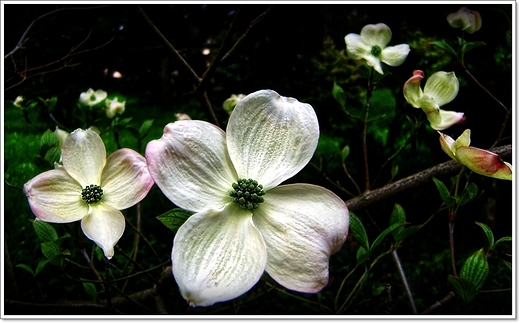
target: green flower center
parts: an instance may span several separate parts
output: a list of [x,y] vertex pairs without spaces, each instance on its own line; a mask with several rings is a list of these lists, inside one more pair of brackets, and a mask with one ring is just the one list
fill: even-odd
[[251,210],[257,208],[260,203],[264,202],[264,198],[261,196],[265,195],[265,191],[263,190],[263,186],[259,184],[256,180],[248,179],[238,179],[237,182],[232,184],[233,190],[228,193],[233,198],[233,202],[238,204],[243,209]]
[[82,198],[85,202],[89,204],[93,204],[98,202],[101,201],[102,195],[103,195],[103,191],[101,187],[97,185],[92,184],[87,186],[82,190],[81,194]]
[[371,54],[376,57],[380,57],[378,56],[380,55],[382,51],[381,47],[377,46],[379,45],[376,45],[372,46],[371,50]]

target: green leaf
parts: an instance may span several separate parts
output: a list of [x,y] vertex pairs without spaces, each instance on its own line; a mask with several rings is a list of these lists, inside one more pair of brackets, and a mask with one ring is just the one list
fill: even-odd
[[456,52],[450,45],[443,41],[434,41],[429,43],[447,51],[456,57],[457,57],[457,53]]
[[465,188],[461,196],[458,206],[459,207],[469,202],[474,199],[478,192],[478,188],[476,184],[472,183],[465,187]]
[[503,259],[503,263],[511,270],[512,270],[512,266],[511,262],[504,260]]
[[475,287],[472,282],[464,278],[456,278],[451,275],[448,278],[448,282],[451,286],[456,296],[462,299],[466,303],[470,303],[474,299],[477,294]]
[[164,225],[174,232],[176,232],[179,228],[193,213],[193,212],[178,208],[170,210],[165,213],[161,215],[157,216],[157,219],[161,221]]
[[52,148],[48,149],[46,153],[44,158],[51,164],[58,163],[60,159],[61,153],[61,149],[58,147],[50,147]]
[[42,243],[41,244],[41,249],[43,254],[47,259],[52,260],[58,255],[60,254],[60,248],[56,243],[52,242],[44,242]]
[[139,131],[141,139],[142,138],[146,137],[146,136],[149,132],[154,121],[155,120],[151,119],[149,120],[145,120],[142,124]]
[[354,213],[350,213],[350,230],[356,239],[361,245],[364,248],[368,251],[369,250],[370,250],[367,233],[361,221],[360,220]]
[[17,264],[16,267],[21,268],[25,270],[33,276],[33,277],[37,275],[34,272],[28,265],[24,264]]
[[462,47],[463,54],[464,53],[466,53],[475,48],[486,45],[487,44],[482,41],[478,41],[468,42],[466,41]]
[[503,237],[498,240],[493,244],[495,245],[492,245],[491,249],[494,250],[499,243],[505,242],[512,241],[512,237],[508,236],[504,237]]
[[346,161],[345,160],[348,156],[350,153],[350,149],[349,145],[346,145],[341,151],[341,155],[342,161]]
[[140,138],[140,134],[138,129],[132,126],[126,126],[126,128],[124,129],[126,129],[137,139],[139,139]]
[[369,258],[369,255],[368,250],[361,246],[360,247],[357,252],[356,257],[357,262],[357,266],[359,266],[366,262]]
[[[399,204],[395,204],[392,212],[390,218],[390,225],[396,224],[403,223],[406,221],[406,215],[404,209]],[[404,227],[400,227],[395,229],[392,233],[394,240],[397,243],[401,241],[402,239],[402,234],[404,230]]]
[[50,147],[55,147],[59,146],[59,142],[58,138],[54,132],[49,129],[47,129],[41,137],[40,140],[40,146],[43,147],[45,146]]
[[346,104],[347,96],[347,95],[343,89],[342,87],[335,83],[334,84],[332,92],[333,96],[340,105],[340,106],[344,108]]
[[447,206],[450,210],[456,201],[456,199],[451,196],[448,189],[447,188],[443,182],[435,178],[433,178],[433,180],[436,186],[440,196],[443,201]]
[[83,285],[83,287],[86,293],[94,299],[96,299],[98,295],[98,293],[95,284],[88,282],[84,282]]
[[35,275],[37,275],[43,270],[45,266],[48,262],[48,260],[41,260],[38,264],[36,268]]
[[480,291],[487,277],[489,270],[489,268],[484,250],[484,248],[481,248],[469,257],[464,264],[462,268],[460,273],[460,277],[465,278],[472,282],[477,292]]
[[53,165],[48,161],[44,158],[40,156],[36,156],[33,161],[36,166],[40,169],[44,171],[46,171],[52,169],[53,169]]
[[383,240],[386,236],[394,230],[407,224],[408,223],[398,223],[391,225],[378,235],[378,236],[374,241],[370,249],[370,253],[372,253],[378,246]]
[[488,243],[487,248],[491,249],[494,245],[494,236],[490,228],[486,224],[478,222],[474,222],[482,228],[488,240]]
[[35,232],[42,242],[53,242],[57,240],[58,239],[58,235],[56,231],[52,225],[46,222],[36,219],[32,222]]

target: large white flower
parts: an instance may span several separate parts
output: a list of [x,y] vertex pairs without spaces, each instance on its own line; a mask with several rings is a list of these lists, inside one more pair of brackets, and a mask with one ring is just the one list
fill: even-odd
[[63,166],[39,174],[24,185],[24,192],[28,198],[31,209],[39,220],[55,223],[67,223],[81,220],[81,226],[85,235],[103,249],[106,257],[110,259],[114,253],[114,246],[123,234],[125,226],[125,220],[123,215],[119,210],[129,208],[143,199],[153,185],[153,180],[148,170],[145,158],[131,149],[119,149],[106,158],[106,152],[104,144],[98,134],[91,130],[77,129],[68,135],[62,144],[62,156]]
[[387,46],[391,39],[392,33],[389,27],[381,22],[377,24],[370,24],[363,27],[360,34],[351,33],[345,36],[345,41],[347,49],[347,53],[349,57],[357,60],[364,59],[367,61],[368,65],[373,67],[379,73],[384,75],[381,64],[382,62],[390,66],[399,66],[404,62],[410,50],[409,44],[402,44],[394,46]]
[[146,155],[150,171],[158,186],[167,197],[179,207],[196,212],[179,229],[174,239],[172,254],[173,274],[183,296],[191,306],[206,306],[238,297],[255,285],[265,271],[282,286],[295,291],[314,293],[319,291],[328,283],[328,263],[330,255],[340,249],[348,234],[349,215],[346,205],[339,197],[325,188],[308,184],[278,185],[297,173],[309,162],[316,148],[319,135],[318,121],[313,108],[292,98],[283,97],[270,90],[261,90],[247,96],[237,104],[230,117],[226,133],[210,123],[194,120],[183,120],[168,124],[161,139],[152,141],[147,146]]

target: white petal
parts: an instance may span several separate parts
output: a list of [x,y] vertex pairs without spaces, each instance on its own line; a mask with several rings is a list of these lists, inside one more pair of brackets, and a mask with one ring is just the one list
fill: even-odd
[[392,46],[386,48],[382,50],[381,57],[381,61],[390,66],[398,66],[402,64],[405,60],[410,50],[409,45],[405,44],[400,45]]
[[371,55],[371,46],[363,41],[360,35],[351,33],[345,36],[345,41],[346,45],[347,53],[350,58],[358,60],[363,59],[370,55]]
[[67,223],[79,220],[87,214],[89,209],[87,204],[82,200],[81,195],[82,189],[81,185],[66,172],[64,168],[55,169],[47,171],[36,176],[24,185],[24,193],[27,197],[32,211],[42,221],[58,223]]
[[345,203],[333,193],[321,187],[307,184],[291,184],[277,187],[267,192],[264,203],[254,210],[253,221],[263,236],[267,246],[268,258],[266,270],[271,277],[283,286],[289,289],[301,292],[314,293],[319,291],[328,283],[329,269],[329,256],[340,249],[347,237],[349,225],[349,213]]
[[68,135],[63,144],[62,149],[62,159],[64,167],[70,175],[80,183],[82,187],[92,184],[99,185],[100,181],[101,173],[106,161],[106,152],[104,144],[98,134],[91,130],[87,130],[77,129]]
[[88,238],[96,243],[104,252],[105,256],[110,260],[114,253],[114,247],[123,234],[125,227],[125,219],[121,212],[114,208],[104,203],[100,203],[91,205],[91,212],[88,216],[84,217],[81,223],[82,230],[87,237]]
[[363,27],[360,34],[362,39],[367,43],[372,46],[372,45],[376,45],[383,49],[384,49],[391,39],[392,35],[390,28],[386,25],[382,23],[376,24],[370,24]]
[[234,204],[230,204],[220,211],[208,210],[191,216],[180,228],[175,237],[172,253],[172,263],[173,273],[182,295],[191,306],[209,306],[215,303],[233,299],[246,292],[256,284],[264,271],[267,257],[265,244],[259,232],[253,225],[250,212],[242,210]]
[[230,157],[239,177],[257,180],[267,190],[276,186],[283,181],[291,177],[301,170],[311,159],[317,146],[319,134],[319,127],[316,115],[312,107],[308,104],[301,103],[295,99],[281,96],[271,90],[262,90],[248,95],[238,103],[230,117],[227,128],[227,144]]
[[384,74],[383,69],[382,71],[381,61],[379,58],[372,55],[369,55],[365,57],[366,60],[368,65],[373,67],[376,71],[382,75]]
[[427,80],[424,89],[424,94],[429,97],[433,99],[440,107],[450,102],[457,96],[459,89],[459,83],[457,78],[454,72],[448,72],[440,71],[431,75]]
[[232,189],[232,184],[238,179],[227,152],[225,134],[221,129],[207,122],[195,120],[182,120],[166,125],[161,139],[152,141],[147,145],[146,154],[149,170],[157,185],[167,197],[179,207],[197,212],[210,208],[219,209],[231,200],[228,191]]
[[109,204],[119,210],[125,209],[134,205],[142,200],[147,194],[153,185],[154,181],[149,172],[145,158],[133,150],[124,148],[116,151],[109,156],[105,167],[102,174],[101,182],[101,186],[104,192],[103,197],[103,202]]

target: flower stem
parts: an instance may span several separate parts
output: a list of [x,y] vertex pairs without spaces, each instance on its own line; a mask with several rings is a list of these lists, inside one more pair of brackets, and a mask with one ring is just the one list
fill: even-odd
[[417,311],[412,293],[407,281],[405,274],[396,249],[395,248],[392,252],[392,256],[393,256],[395,262],[406,292],[409,299],[410,305],[414,314],[417,314]]
[[363,153],[365,166],[365,191],[370,191],[370,185],[369,166],[368,161],[367,140],[367,133],[368,119],[370,107],[370,103],[373,87],[374,86],[373,81],[373,76],[374,70],[373,67],[370,71],[370,74],[368,82],[367,93],[365,112],[363,123],[362,142]]

